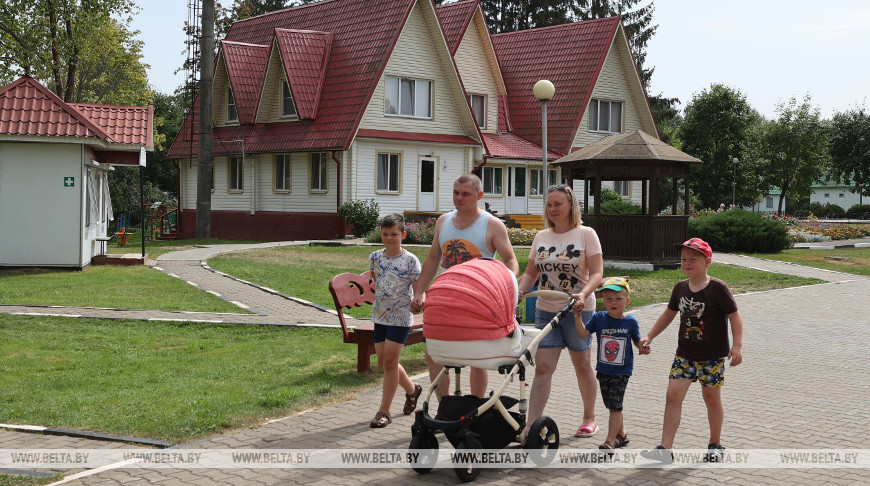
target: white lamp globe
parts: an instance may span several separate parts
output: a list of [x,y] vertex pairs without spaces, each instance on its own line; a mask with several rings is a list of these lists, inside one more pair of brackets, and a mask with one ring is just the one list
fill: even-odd
[[547,80],[541,80],[534,84],[533,91],[534,95],[537,100],[542,101],[548,101],[552,99],[555,93],[555,86],[551,81]]

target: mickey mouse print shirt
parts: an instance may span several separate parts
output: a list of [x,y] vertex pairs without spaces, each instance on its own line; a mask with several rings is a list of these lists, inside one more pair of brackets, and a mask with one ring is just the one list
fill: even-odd
[[[592,228],[580,225],[564,233],[556,233],[551,229],[545,229],[535,236],[529,257],[529,263],[533,262],[539,275],[538,289],[554,290],[569,293],[577,293],[585,286],[589,278],[589,272],[586,261],[588,257],[602,254],[599,238]],[[559,312],[566,304],[566,300],[544,297],[537,299],[537,308],[549,312]],[[594,311],[596,303],[594,292],[587,297],[584,309]]]

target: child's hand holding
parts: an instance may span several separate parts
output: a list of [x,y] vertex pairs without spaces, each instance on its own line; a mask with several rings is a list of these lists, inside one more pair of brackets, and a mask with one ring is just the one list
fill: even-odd
[[730,361],[730,367],[738,366],[742,361],[742,350],[740,346],[732,346],[730,351],[728,357]]

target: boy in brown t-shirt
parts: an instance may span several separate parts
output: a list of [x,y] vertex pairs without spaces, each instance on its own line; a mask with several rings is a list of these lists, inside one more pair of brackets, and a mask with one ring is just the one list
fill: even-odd
[[[670,452],[680,422],[682,403],[692,382],[698,380],[702,386],[702,394],[706,404],[710,429],[710,436],[706,461],[717,462],[721,460],[725,448],[720,444],[724,413],[721,397],[721,387],[724,383],[725,357],[729,358],[731,367],[739,365],[742,360],[742,337],[743,323],[734,298],[729,288],[723,281],[709,276],[706,271],[712,262],[712,250],[709,244],[699,238],[693,238],[676,246],[681,248],[681,270],[689,278],[676,284],[667,307],[646,336],[640,339],[638,347],[646,347],[666,328],[679,313],[680,323],[678,346],[670,374],[663,425],[661,444],[654,449],[642,452],[642,456],[667,462],[672,459]],[[730,320],[733,343],[729,349],[728,334],[728,324]]]

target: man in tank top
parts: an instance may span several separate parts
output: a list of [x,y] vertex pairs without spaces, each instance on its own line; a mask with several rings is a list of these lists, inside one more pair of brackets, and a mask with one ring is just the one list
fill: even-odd
[[[455,180],[453,190],[453,199],[455,210],[440,216],[436,222],[432,245],[422,266],[419,287],[421,291],[415,295],[411,305],[412,312],[419,312],[424,307],[424,293],[434,277],[436,272],[477,257],[494,257],[497,253],[503,262],[514,274],[518,274],[519,267],[504,223],[481,209],[477,204],[483,196],[481,180],[475,174],[465,174]],[[484,397],[488,382],[487,370],[472,368],[470,374],[471,394]],[[430,379],[434,380],[443,366],[434,363],[426,352],[426,357],[429,368]],[[449,394],[449,382],[443,379],[440,390]]]

